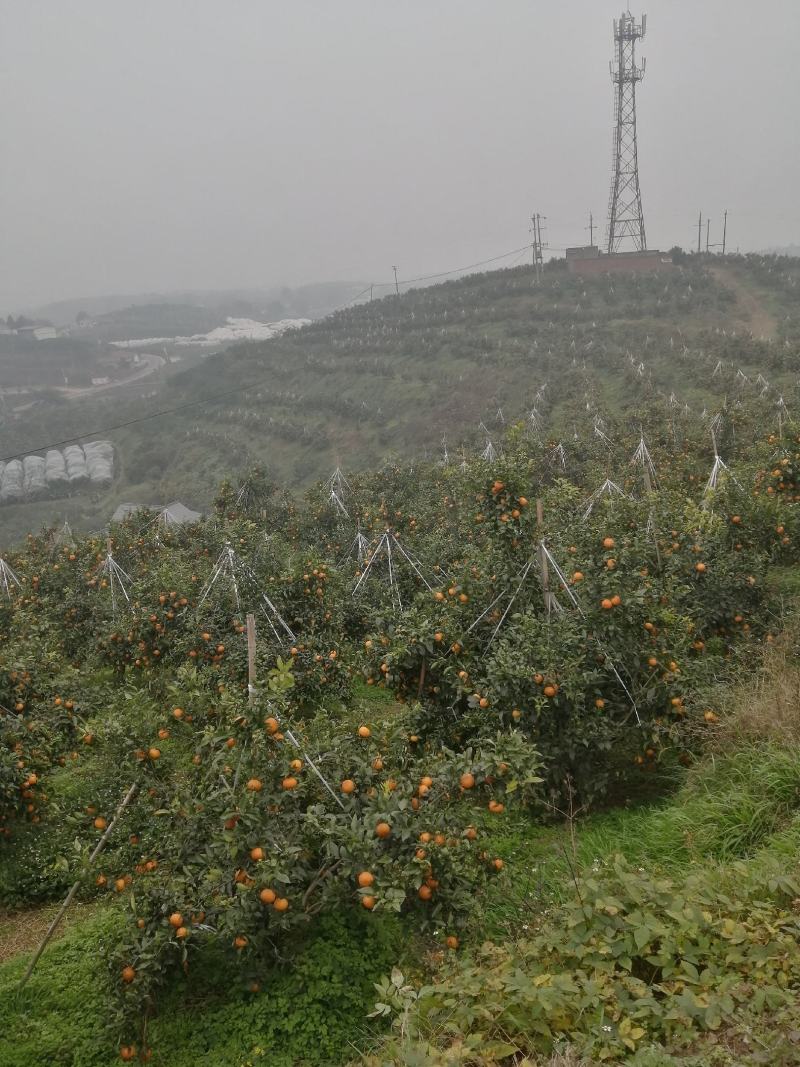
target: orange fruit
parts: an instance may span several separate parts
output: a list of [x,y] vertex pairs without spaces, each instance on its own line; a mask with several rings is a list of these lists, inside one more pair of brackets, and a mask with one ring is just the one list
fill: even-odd
[[475,778],[470,772],[466,772],[460,776],[459,782],[460,786],[463,790],[468,790],[473,788],[475,784]]
[[384,821],[380,821],[376,826],[375,831],[377,837],[384,839],[389,837],[391,833],[391,825]]
[[344,779],[341,784],[341,792],[344,794],[349,795],[355,792],[356,786],[355,782],[350,779]]
[[368,871],[361,871],[357,876],[357,882],[360,888],[365,888],[371,886],[374,882],[374,875]]
[[136,977],[136,971],[132,966],[128,965],[122,969],[121,973],[122,981],[129,985]]
[[371,731],[369,727],[365,725],[363,725],[358,728],[358,736],[365,739],[371,737]]
[[281,912],[285,912],[289,907],[289,902],[287,898],[277,898],[274,902],[273,906],[276,911]]
[[259,894],[259,898],[262,903],[266,905],[272,905],[276,900],[276,893],[270,888],[263,888]]

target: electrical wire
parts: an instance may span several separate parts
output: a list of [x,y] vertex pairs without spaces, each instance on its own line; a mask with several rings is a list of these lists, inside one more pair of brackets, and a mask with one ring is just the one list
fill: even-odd
[[[244,392],[248,392],[270,383],[268,379],[254,383],[250,383],[208,396],[107,426],[84,431],[63,439],[24,449],[23,451],[0,458],[0,462],[7,463],[33,453],[37,453],[74,443],[84,438],[106,434],[154,419],[174,414]],[[410,285],[472,270],[526,252],[531,246],[527,244],[511,251],[476,263],[446,271],[398,281],[396,285]],[[333,314],[350,306],[372,289],[395,286],[395,281],[390,281],[367,286],[348,302],[330,312]]]
[[374,289],[391,288],[395,286],[408,286],[420,282],[432,280],[475,269],[521,253],[526,253],[531,247],[530,243],[518,248],[497,256],[475,263],[446,271],[405,279],[401,279],[376,283],[367,286],[359,293],[344,304],[336,308],[332,313],[347,308],[353,304],[368,292]]

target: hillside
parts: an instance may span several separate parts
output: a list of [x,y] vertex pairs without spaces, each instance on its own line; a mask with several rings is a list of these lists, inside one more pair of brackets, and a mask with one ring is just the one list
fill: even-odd
[[[569,436],[589,417],[638,419],[644,406],[666,402],[674,409],[718,409],[727,398],[763,392],[790,401],[797,358],[796,298],[800,261],[777,257],[714,257],[711,271],[693,257],[684,257],[674,270],[661,275],[584,280],[567,274],[563,260],[550,263],[539,288],[529,267],[480,274],[346,309],[296,332],[268,342],[241,344],[154,385],[147,381],[120,394],[69,404],[43,400],[5,418],[0,433],[1,452],[8,454],[197,401],[202,403],[110,434],[117,451],[117,480],[107,492],[60,502],[57,510],[81,527],[100,527],[122,499],[154,504],[179,497],[191,506],[208,506],[218,480],[262,462],[274,480],[298,489],[341,464],[357,470],[395,456],[441,455],[445,439],[449,455],[485,447],[487,437],[500,434],[506,423],[533,416],[545,437]],[[4,540],[53,518],[46,502],[0,511]]]
[[[800,738],[797,598],[800,561],[800,424],[777,409],[774,389],[741,380],[728,364],[717,371],[738,390],[712,421],[727,469],[714,462],[711,421],[630,378],[612,378],[577,361],[563,371],[564,395],[540,418],[576,426],[555,455],[530,419],[496,436],[497,458],[388,464],[338,481],[339,507],[321,483],[298,500],[255,478],[219,490],[211,518],[178,530],[135,513],[103,537],[33,536],[4,556],[0,594],[0,910],[0,997],[8,1007],[0,1067],[103,1067],[137,1060],[158,1067],[408,1067],[629,1064],[639,1067],[792,1067],[800,1023]],[[82,907],[24,980],[46,923],[72,886]]]

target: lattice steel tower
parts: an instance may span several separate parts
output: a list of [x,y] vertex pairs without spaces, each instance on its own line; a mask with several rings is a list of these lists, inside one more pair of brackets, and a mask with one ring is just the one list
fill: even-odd
[[637,67],[635,52],[636,44],[646,33],[646,15],[638,24],[629,11],[622,14],[619,20],[614,20],[615,60],[610,65],[610,71],[615,90],[615,128],[612,167],[613,171],[609,203],[607,234],[607,253],[620,251],[623,242],[630,241],[634,250],[645,250],[647,246],[638,171],[636,112],[636,86],[645,74],[645,60]]

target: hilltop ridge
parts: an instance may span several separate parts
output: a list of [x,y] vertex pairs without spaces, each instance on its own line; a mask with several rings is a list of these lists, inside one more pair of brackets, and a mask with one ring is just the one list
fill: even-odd
[[[299,490],[338,465],[359,469],[377,466],[390,457],[432,456],[480,448],[515,420],[533,419],[545,438],[571,434],[590,408],[607,419],[634,418],[644,405],[662,402],[699,409],[719,407],[733,391],[762,378],[777,395],[792,393],[797,351],[797,326],[791,316],[800,260],[714,256],[710,272],[701,258],[681,256],[677,268],[665,273],[583,279],[567,272],[563,260],[550,262],[538,287],[530,266],[487,272],[353,306],[278,339],[236,345],[138,393],[65,405],[50,401],[33,404],[21,418],[4,420],[0,440],[4,455],[169,409],[183,409],[109,433],[116,449],[118,475],[108,491],[59,503],[57,512],[84,526],[102,526],[121,499],[146,503],[178,497],[194,507],[207,506],[220,480],[262,463],[272,479]],[[57,517],[47,502],[2,510],[4,539]],[[772,326],[770,340],[760,338],[765,320]]]

